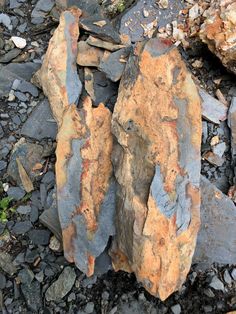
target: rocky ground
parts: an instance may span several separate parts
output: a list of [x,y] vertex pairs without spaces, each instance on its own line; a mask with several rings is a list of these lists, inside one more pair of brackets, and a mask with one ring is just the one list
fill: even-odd
[[[74,266],[68,263],[63,256],[60,240],[60,231],[54,230],[55,235],[45,226],[42,214],[55,207],[55,154],[57,127],[47,100],[42,91],[30,82],[33,75],[40,67],[50,38],[58,22],[59,13],[53,0],[12,0],[8,1],[0,0],[0,76],[0,257],[0,313],[159,313],[225,313],[236,310],[236,265],[214,265],[203,272],[198,264],[194,264],[182,289],[163,302],[149,295],[136,281],[134,276],[121,272],[116,273],[112,271],[87,278]],[[236,95],[235,75],[229,73],[217,58],[197,38],[191,38],[187,49],[180,44],[179,50],[202,90],[202,97],[206,104],[204,108],[202,144],[202,174],[206,177],[226,195],[234,183],[234,170],[231,157],[231,141],[230,132],[226,120],[227,107]],[[104,79],[104,75],[96,72],[94,76],[96,80],[96,99],[98,103],[106,97],[106,105],[112,110],[116,99],[118,83]],[[125,8],[131,6],[133,1],[119,1],[112,5],[107,1],[103,1],[104,11],[117,22],[121,20],[121,27],[125,28]],[[209,111],[207,99],[209,94],[218,97],[219,114]],[[11,36],[23,37],[27,42],[20,40]],[[141,36],[139,28],[133,35]],[[149,30],[146,26],[145,32],[149,37]],[[148,18],[148,13],[143,11],[144,17]]]

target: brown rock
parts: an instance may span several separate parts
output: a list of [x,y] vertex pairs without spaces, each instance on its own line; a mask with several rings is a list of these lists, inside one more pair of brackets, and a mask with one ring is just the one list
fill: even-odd
[[87,42],[89,45],[105,49],[113,52],[125,47],[125,45],[120,44],[116,44],[96,38],[90,35],[87,40]]
[[89,66],[98,67],[102,58],[104,54],[104,50],[94,47],[91,46],[84,41],[80,41],[78,44],[78,49],[77,64],[83,66]]
[[186,68],[176,47],[170,45],[168,40],[152,39],[147,42],[136,45],[134,54],[130,56],[120,84],[118,99],[114,111],[112,121],[112,131],[116,138],[117,144],[114,149],[113,159],[115,175],[119,184],[117,193],[116,234],[111,252],[114,270],[120,269],[135,273],[137,278],[151,294],[164,300],[173,292],[179,289],[184,281],[190,268],[200,222],[200,194],[199,190],[200,168],[201,119],[200,99],[197,90]]
[[50,41],[41,69],[36,73],[45,95],[47,96],[52,107],[53,114],[59,124],[62,123],[63,111],[69,107],[69,105],[77,103],[82,89],[82,86],[77,73],[76,63],[77,53],[77,42],[79,34],[78,22],[81,11],[73,7],[72,9],[65,11],[61,14],[59,27],[55,31]]
[[206,43],[211,51],[216,54],[216,55],[229,70],[236,73],[236,4],[235,0],[217,0],[211,2],[209,9],[204,12],[205,20],[201,27],[199,35],[203,42]]

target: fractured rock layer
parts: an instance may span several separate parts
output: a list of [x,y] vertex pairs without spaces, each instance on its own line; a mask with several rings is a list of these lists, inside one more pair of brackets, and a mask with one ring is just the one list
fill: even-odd
[[203,42],[207,44],[210,50],[218,56],[221,60],[224,66],[226,66],[228,69],[236,74],[236,4],[235,0],[217,0],[211,2],[210,8],[204,13],[205,17],[205,20],[201,27],[199,35]]
[[89,276],[93,274],[96,257],[100,256],[106,247],[110,236],[114,234],[114,223],[113,219],[115,204],[115,187],[112,175],[111,152],[112,148],[111,115],[110,111],[101,104],[96,108],[92,110],[92,103],[89,97],[84,100],[82,109],[78,110],[76,104],[81,92],[81,84],[76,70],[77,40],[79,35],[78,22],[81,11],[75,8],[62,13],[60,23],[51,40],[41,69],[38,76],[44,91],[49,99],[53,114],[58,123],[57,148],[56,152],[57,160],[56,165],[57,199],[59,218],[61,224],[65,257],[71,262],[75,262],[79,269]]
[[114,149],[113,156],[115,175],[119,184],[117,192],[116,225],[116,236],[110,253],[112,257],[114,270],[120,269],[135,273],[137,278],[151,294],[164,300],[173,292],[181,287],[190,268],[200,221],[200,194],[199,190],[200,172],[201,114],[200,99],[196,88],[176,48],[170,45],[169,41],[156,39],[152,39],[147,42],[138,44],[129,59],[120,84],[118,99],[114,111],[112,121],[112,131],[116,138],[117,142]]

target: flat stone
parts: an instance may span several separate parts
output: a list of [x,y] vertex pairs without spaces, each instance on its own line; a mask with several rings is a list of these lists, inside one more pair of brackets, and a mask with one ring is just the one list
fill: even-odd
[[12,262],[12,258],[8,253],[4,252],[0,252],[0,269],[4,271],[5,272],[10,275],[14,275],[17,271],[17,269]]
[[236,217],[236,207],[232,200],[224,194],[214,185],[202,175],[201,180],[201,194],[202,198],[201,209],[201,226],[197,241],[196,249],[194,255],[193,262],[198,264],[203,270],[211,267],[213,263],[225,264],[234,264],[236,259],[236,235],[235,231]]
[[39,174],[40,176],[40,170],[37,171],[33,168],[38,164],[43,164],[44,160],[42,156],[43,156],[44,148],[40,145],[26,142],[24,139],[20,139],[15,145],[11,155],[9,164],[7,170],[8,175],[19,185],[23,184],[22,183],[22,180],[19,173],[19,165],[16,160],[19,160],[25,171],[32,182],[34,182]]
[[50,241],[50,231],[46,230],[38,230],[34,229],[36,230],[30,230],[28,234],[30,240],[36,245],[48,245]]
[[15,222],[17,223],[13,226],[12,230],[14,234],[15,233],[17,235],[25,234],[26,233],[33,227],[31,223],[32,222],[26,221],[22,221],[24,222]]
[[91,46],[84,41],[80,41],[78,44],[78,49],[77,64],[83,66],[89,66],[98,67],[102,58],[104,54],[104,51],[101,49],[94,47]]
[[222,166],[225,161],[225,159],[219,156],[213,152],[207,152],[203,157],[210,163],[214,165],[219,167]]
[[226,145],[225,142],[221,142],[221,143],[214,145],[212,149],[213,153],[222,158],[224,154],[226,149]]
[[58,302],[70,292],[74,284],[76,277],[76,275],[74,269],[70,267],[65,267],[64,269],[57,280],[48,288],[45,294],[46,300],[49,301],[53,301]]
[[222,103],[209,94],[205,91],[203,89],[199,88],[199,93],[202,100],[202,114],[203,118],[207,120],[216,124],[220,124],[220,122],[226,120],[228,108]]
[[38,313],[38,312],[42,305],[42,300],[40,284],[38,281],[34,280],[32,283],[28,284],[22,284],[21,286],[21,290],[26,302],[27,306],[30,310]]
[[219,279],[217,276],[214,276],[212,279],[212,280],[209,286],[216,290],[220,290],[224,292],[225,290],[224,285]]
[[1,13],[0,16],[0,24],[2,24],[7,28],[8,28],[9,31],[11,31],[13,27],[11,23],[11,19],[10,18],[7,14]]
[[171,309],[172,313],[175,314],[180,314],[181,312],[181,306],[178,304],[177,304],[171,307]]
[[92,302],[88,302],[85,307],[84,309],[85,313],[89,314],[93,313],[94,309],[94,303]]
[[122,48],[125,48],[125,45],[121,44],[116,44],[106,41],[100,39],[92,36],[90,35],[87,40],[86,43],[92,46],[100,48],[113,52],[118,50]]
[[13,48],[13,49],[9,51],[3,55],[0,56],[0,63],[8,63],[13,59],[17,57],[21,52],[21,49],[15,48]]
[[10,0],[10,9],[20,8],[19,7],[23,4],[21,3],[16,0]]
[[[153,32],[150,34],[152,35],[158,25],[159,28],[165,26],[169,23],[178,19],[179,11],[183,9],[183,5],[182,1],[169,0],[169,5],[167,9],[161,9],[158,5],[157,0],[139,0],[130,8],[122,15],[120,22],[120,26],[119,30],[120,34],[124,34],[129,36],[132,42],[136,42],[141,41],[146,38],[151,38],[148,36],[150,27],[154,27]],[[145,17],[143,12],[146,12]]]
[[34,72],[39,69],[40,65],[40,64],[35,63],[31,62],[27,62],[25,63],[12,63],[5,66],[0,66],[0,97],[7,96],[8,96],[9,93],[11,89],[13,83],[15,79],[21,80],[23,79],[29,81],[31,78]]
[[97,0],[79,0],[81,1],[75,0],[56,0],[56,3],[57,7],[64,10],[74,6],[79,8],[83,12],[83,16],[92,16],[95,14],[101,14],[101,9],[99,5]]
[[50,138],[54,140],[56,139],[57,131],[57,126],[56,122],[53,117],[48,101],[45,99],[38,104],[31,113],[29,117],[23,125],[21,131],[21,135],[24,136],[37,140],[41,140],[45,138]]
[[6,278],[3,273],[0,272],[0,290],[3,290],[5,288],[6,284]]
[[231,273],[232,278],[235,280],[236,280],[236,268],[234,268]]
[[231,103],[228,113],[228,125],[231,131],[231,149],[232,156],[233,160],[236,154],[236,97],[233,97]]
[[25,269],[20,270],[18,274],[18,277],[21,283],[29,285],[33,281],[34,277],[34,273],[29,268],[25,268]]
[[130,48],[124,48],[107,55],[109,56],[104,55],[99,65],[99,70],[105,73],[106,77],[110,79],[111,81],[115,82],[119,81],[123,73],[128,57],[130,52]]
[[82,17],[79,22],[80,27],[86,31],[90,33],[95,37],[111,42],[115,44],[120,44],[121,42],[119,35],[113,27],[110,21],[99,14],[95,14],[87,17]]
[[18,90],[23,93],[29,92],[32,96],[37,97],[38,97],[38,91],[37,87],[36,87],[31,83],[24,80],[22,80],[17,87],[17,91]]
[[[33,19],[39,19],[39,22],[42,18],[42,22],[46,16],[48,12],[50,12],[54,5],[55,1],[53,0],[46,0],[48,1],[42,0],[38,0],[31,14],[32,22],[36,21]],[[37,23],[38,22],[34,23],[37,24]]]
[[23,206],[24,205],[20,206],[17,208],[17,211],[18,213],[23,215],[30,214],[31,210],[31,207],[29,205]]
[[223,278],[224,276],[224,281],[229,285],[233,284],[232,283],[232,279],[230,275],[228,270],[226,269],[224,272]]
[[5,169],[6,169],[7,165],[7,162],[6,162],[2,160],[0,160],[0,171],[1,171]]
[[18,187],[10,187],[7,192],[8,196],[13,198],[13,199],[18,201],[22,199],[24,197],[25,193],[25,192],[22,188]]
[[118,97],[112,117],[112,130],[117,142],[114,148],[112,157],[115,176],[118,182],[116,216],[116,233],[111,251],[112,263],[115,270],[123,270],[133,272],[149,293],[164,300],[173,292],[180,289],[181,285],[185,280],[190,268],[200,222],[200,177],[201,159],[200,155],[201,135],[201,111],[200,100],[197,89],[176,47],[168,40],[152,39],[137,44],[128,61],[120,83]]

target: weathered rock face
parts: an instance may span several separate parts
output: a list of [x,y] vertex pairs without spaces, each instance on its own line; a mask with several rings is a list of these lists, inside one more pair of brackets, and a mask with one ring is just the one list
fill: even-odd
[[219,0],[215,1],[211,1],[210,7],[204,14],[205,20],[201,27],[200,33],[200,39],[208,45],[209,49],[219,57],[224,65],[232,72],[236,73],[236,4],[235,0]]
[[236,259],[236,234],[235,230],[236,218],[236,207],[232,200],[231,200],[218,189],[208,180],[202,176],[201,179],[202,202],[201,207],[201,228],[199,232],[196,249],[193,261],[200,264],[203,269],[210,267],[213,263],[228,264],[234,264]]
[[60,20],[60,24],[50,42],[39,76],[44,91],[49,99],[53,114],[58,123],[56,175],[57,189],[57,199],[59,218],[61,224],[65,257],[71,262],[75,262],[79,269],[89,276],[93,274],[96,257],[100,255],[106,247],[110,236],[114,234],[115,185],[112,175],[111,152],[112,148],[111,117],[110,111],[101,104],[93,110],[91,100],[88,96],[84,101],[81,110],[77,109],[76,102],[80,94],[81,86],[76,69],[78,29],[78,19],[81,12],[75,8],[63,13]]
[[113,154],[113,159],[115,175],[119,185],[117,193],[116,224],[116,235],[111,252],[114,270],[120,269],[135,273],[138,279],[150,293],[164,300],[174,291],[180,288],[189,270],[195,246],[200,220],[199,216],[200,200],[199,186],[200,174],[201,111],[200,106],[200,99],[196,88],[177,50],[166,40],[152,39],[144,43],[138,44],[130,57],[121,81],[118,98],[114,111],[112,121],[112,131],[117,141]]

